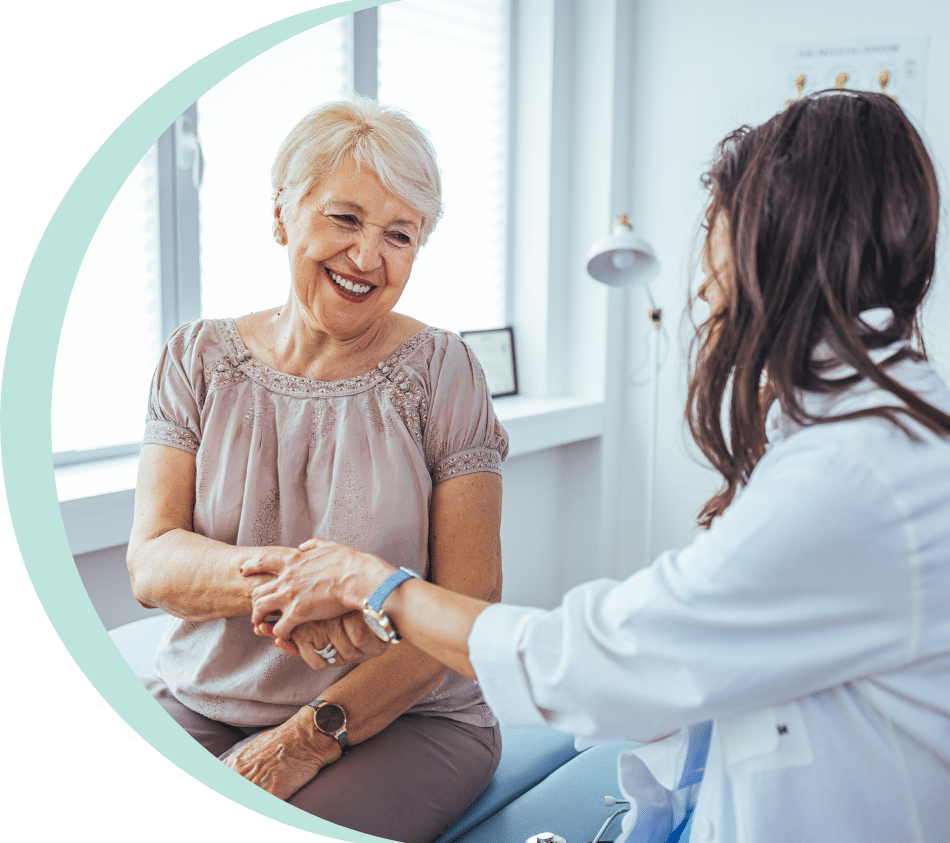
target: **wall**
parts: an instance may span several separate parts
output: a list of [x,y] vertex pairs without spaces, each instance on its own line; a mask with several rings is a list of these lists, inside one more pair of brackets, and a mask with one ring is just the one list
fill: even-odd
[[80,578],[100,619],[107,630],[128,622],[160,613],[160,611],[146,609],[139,605],[133,597],[125,561],[127,545],[123,545],[74,556]]
[[[699,506],[717,487],[716,477],[698,464],[687,445],[681,416],[685,401],[685,362],[679,328],[688,286],[695,278],[694,239],[705,199],[698,182],[719,139],[741,123],[760,123],[783,105],[771,100],[773,46],[781,43],[929,34],[924,133],[940,172],[944,209],[950,196],[950,109],[945,108],[950,90],[950,4],[944,0],[910,0],[897,6],[880,0],[803,0],[793,5],[755,0],[710,3],[703,0],[638,0],[628,42],[633,53],[631,216],[638,231],[653,242],[664,268],[652,289],[665,314],[666,328],[675,339],[662,368],[659,412],[660,430],[652,554],[687,543],[693,533],[692,523]],[[649,391],[630,382],[643,379],[644,344],[650,329],[643,314],[647,302],[641,291],[631,291],[627,316],[632,332],[625,394],[626,426],[625,441],[607,456],[630,467],[619,492],[618,510],[629,513],[616,545],[638,549],[642,532],[644,446],[649,426]],[[925,314],[925,336],[932,359],[945,376],[950,375],[950,262],[945,214],[934,291]],[[639,552],[613,560],[620,573],[634,556],[642,563]]]
[[599,487],[600,439],[592,439],[550,449],[509,460],[504,465],[504,498],[501,536],[502,540],[504,577],[503,600],[508,603],[550,608],[558,605],[565,591],[599,573],[595,560],[600,504]]

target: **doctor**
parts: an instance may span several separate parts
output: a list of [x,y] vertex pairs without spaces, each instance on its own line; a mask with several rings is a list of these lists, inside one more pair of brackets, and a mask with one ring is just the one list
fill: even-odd
[[[881,95],[836,90],[804,98],[759,127],[738,129],[724,140],[705,182],[711,193],[703,264],[706,280],[699,293],[712,310],[696,337],[686,413],[691,433],[724,482],[698,516],[706,530],[686,549],[667,552],[624,582],[601,580],[577,587],[554,612],[485,603],[416,579],[369,554],[314,538],[284,564],[245,565],[243,574],[276,574],[253,595],[256,631],[284,642],[302,622],[361,610],[368,620],[364,633],[333,638],[342,658],[359,661],[394,645],[399,635],[477,682],[502,725],[550,725],[595,740],[630,738],[647,743],[620,757],[620,788],[638,804],[625,818],[623,839],[661,840],[694,805],[691,839],[752,843],[819,841],[944,841],[950,838],[950,392],[927,362],[920,343],[918,315],[934,273],[939,205],[935,171],[920,138],[893,100]],[[283,613],[276,625],[264,620],[277,609]]]

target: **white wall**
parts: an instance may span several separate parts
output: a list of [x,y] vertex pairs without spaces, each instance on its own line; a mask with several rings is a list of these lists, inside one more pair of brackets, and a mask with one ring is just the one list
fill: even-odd
[[[801,0],[793,4],[755,0],[637,0],[629,44],[634,56],[631,145],[633,166],[631,208],[634,224],[655,246],[664,268],[653,290],[666,315],[667,330],[677,337],[688,284],[694,279],[694,237],[705,198],[698,182],[718,141],[738,124],[763,122],[783,105],[771,99],[774,45],[779,44],[929,34],[924,132],[940,173],[944,209],[950,196],[950,3],[945,0],[908,0],[897,5],[883,0]],[[685,402],[685,357],[677,344],[663,366],[660,405],[660,432],[652,554],[689,542],[697,509],[718,485],[714,476],[691,458],[681,417]],[[629,512],[619,544],[629,549],[625,559],[614,559],[618,572],[642,559],[637,551],[642,533],[643,480],[649,401],[647,389],[627,385],[627,434],[624,448],[607,456],[631,467],[620,493],[620,511]],[[945,214],[934,292],[924,317],[929,353],[945,376],[950,375],[950,254]],[[650,329],[643,315],[646,299],[634,290],[627,315],[633,331],[631,363]],[[631,364],[629,377],[643,377]]]
[[503,552],[504,585],[502,598],[504,602],[548,608],[558,605],[565,591],[576,585],[600,574],[596,559],[600,502],[599,486],[600,442],[598,438],[546,450],[509,460],[504,464],[504,493],[501,537]]

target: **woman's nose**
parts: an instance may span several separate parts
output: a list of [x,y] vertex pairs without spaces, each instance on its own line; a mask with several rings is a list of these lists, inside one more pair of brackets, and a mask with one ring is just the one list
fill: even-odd
[[369,272],[379,267],[382,261],[381,255],[383,244],[382,233],[364,227],[356,235],[354,240],[347,252],[348,256],[356,268],[363,272]]

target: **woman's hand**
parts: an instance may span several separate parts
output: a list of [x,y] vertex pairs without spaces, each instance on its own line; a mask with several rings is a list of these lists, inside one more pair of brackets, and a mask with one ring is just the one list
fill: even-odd
[[[358,663],[380,655],[388,650],[390,645],[384,642],[371,632],[365,622],[361,612],[353,612],[331,620],[310,622],[297,627],[292,634],[291,641],[298,653],[312,669],[319,670],[329,666],[339,666],[345,663]],[[319,651],[325,649],[329,643],[337,651],[333,663],[319,655]],[[282,642],[276,642],[280,647]]]
[[[308,621],[336,618],[360,607],[363,601],[395,569],[377,557],[346,546],[316,538],[301,545],[298,550],[285,554],[264,554],[241,565],[241,573],[245,576],[273,574],[275,579],[254,588],[252,621],[258,634],[289,640],[296,629]],[[264,623],[267,616],[278,611],[282,612],[279,620],[274,624]]]
[[286,800],[315,777],[325,767],[336,761],[342,753],[337,740],[316,731],[313,724],[313,708],[306,706],[284,723],[257,735],[226,758],[224,763],[255,784],[278,798]]
[[[318,670],[328,667],[337,667],[345,663],[359,663],[380,655],[387,651],[390,645],[380,639],[368,629],[361,612],[353,612],[331,620],[307,622],[296,628],[289,639],[276,638],[274,645],[291,655],[302,657],[312,669]],[[274,637],[273,623],[262,623],[255,626],[255,633],[263,637]],[[332,662],[319,655],[330,644],[337,652]]]

